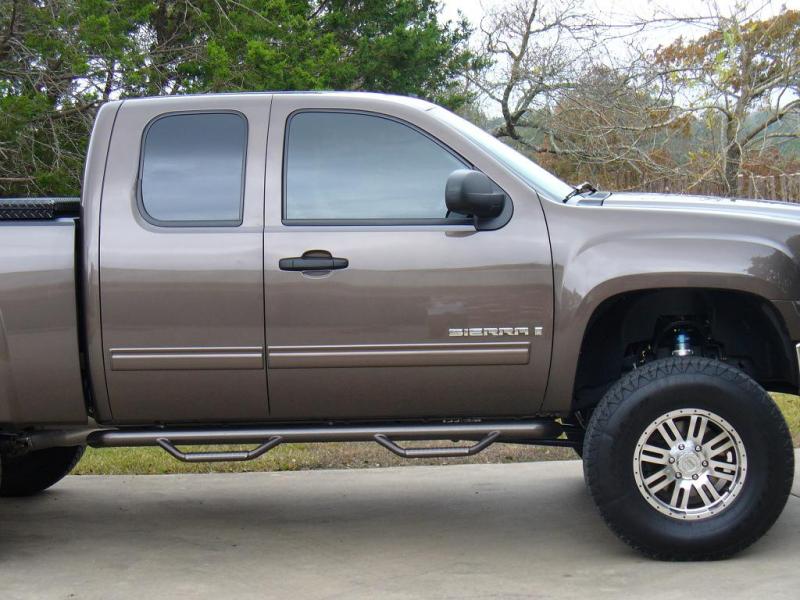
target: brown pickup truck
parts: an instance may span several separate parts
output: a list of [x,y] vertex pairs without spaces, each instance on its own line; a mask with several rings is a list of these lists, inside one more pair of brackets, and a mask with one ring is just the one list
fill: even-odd
[[[374,94],[334,92],[237,94],[124,100],[104,104],[97,117],[88,152],[82,199],[7,199],[0,202],[0,496],[29,495],[46,489],[70,471],[86,447],[159,446],[181,461],[250,460],[285,442],[372,441],[405,458],[473,455],[494,443],[572,446],[583,457],[586,481],[604,519],[621,538],[648,555],[672,560],[727,557],[757,540],[776,521],[787,499],[793,478],[792,439],[767,391],[798,391],[797,344],[800,340],[800,208],[786,204],[697,197],[598,192],[588,185],[573,188],[457,115],[421,100]],[[192,445],[252,445],[252,450],[191,451]]]

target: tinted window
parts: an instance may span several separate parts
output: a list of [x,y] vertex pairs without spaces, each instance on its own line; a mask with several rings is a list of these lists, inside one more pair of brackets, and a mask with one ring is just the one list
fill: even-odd
[[406,125],[390,119],[370,115],[330,112],[305,112],[294,115],[290,121],[287,139],[286,190],[285,218],[323,220],[342,219],[442,219],[446,217],[444,193],[447,178],[452,171],[465,167],[464,163],[424,134]]
[[141,201],[145,212],[152,220],[170,223],[195,222],[212,222],[220,224],[239,224],[241,220],[242,190],[246,142],[246,121],[242,116],[230,113],[211,113],[207,114],[181,114],[162,117],[152,122],[145,137],[141,171]]
[[429,114],[453,126],[477,145],[519,176],[535,189],[541,189],[554,200],[561,200],[575,189],[512,148],[480,128],[447,110],[437,106],[430,110]]

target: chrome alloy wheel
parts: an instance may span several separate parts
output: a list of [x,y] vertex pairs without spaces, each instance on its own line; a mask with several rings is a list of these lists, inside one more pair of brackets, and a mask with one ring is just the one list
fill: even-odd
[[639,438],[634,452],[633,463],[634,477],[639,490],[649,504],[664,514],[677,519],[702,519],[710,517],[725,509],[741,491],[747,470],[747,457],[741,437],[726,420],[711,412],[699,409],[681,409],[664,414],[653,422]]

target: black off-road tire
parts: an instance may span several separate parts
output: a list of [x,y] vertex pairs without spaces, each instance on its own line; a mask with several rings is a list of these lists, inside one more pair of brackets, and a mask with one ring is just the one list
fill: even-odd
[[[591,494],[608,526],[624,541],[647,556],[664,560],[714,560],[729,557],[749,546],[767,532],[783,510],[791,490],[794,471],[794,457],[791,436],[781,413],[767,392],[743,372],[720,361],[691,357],[665,359],[652,362],[626,375],[608,391],[592,415],[584,444],[584,474]],[[741,439],[747,459],[746,474],[736,497],[712,515],[698,520],[667,515],[656,509],[640,490],[636,480],[634,457],[641,437],[650,425],[668,413],[687,409],[709,411],[727,421]]]
[[58,482],[64,477],[76,466],[85,451],[83,445],[74,447],[59,447],[40,450],[17,456],[3,455],[0,459],[2,470],[0,474],[0,497],[16,497],[33,495],[43,491]]

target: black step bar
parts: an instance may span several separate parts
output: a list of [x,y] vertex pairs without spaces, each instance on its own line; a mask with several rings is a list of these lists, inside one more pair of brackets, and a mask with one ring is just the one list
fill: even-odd
[[[283,443],[346,442],[376,442],[399,456],[406,458],[431,458],[472,456],[498,442],[532,444],[553,444],[563,432],[563,426],[554,420],[539,419],[531,420],[474,422],[470,421],[384,425],[343,425],[309,426],[297,425],[236,428],[139,428],[36,432],[26,434],[26,445],[31,450],[57,446],[79,445],[84,444],[95,448],[118,447],[160,447],[178,460],[189,462],[245,461],[257,458]],[[475,445],[462,447],[402,448],[397,441],[431,441],[435,440],[476,441]],[[214,452],[182,452],[177,446],[210,445],[236,445],[257,444],[255,449]]]
[[185,453],[176,448],[169,439],[161,438],[157,440],[158,445],[175,458],[181,461],[189,463],[208,462],[245,461],[254,460],[280,444],[283,440],[279,437],[272,437],[268,441],[249,451],[202,452]]
[[383,434],[378,434],[374,436],[374,440],[379,444],[398,456],[405,458],[429,458],[452,457],[461,457],[472,456],[484,450],[493,444],[501,434],[496,430],[488,434],[474,445],[465,447],[413,448],[404,448],[398,445]]

